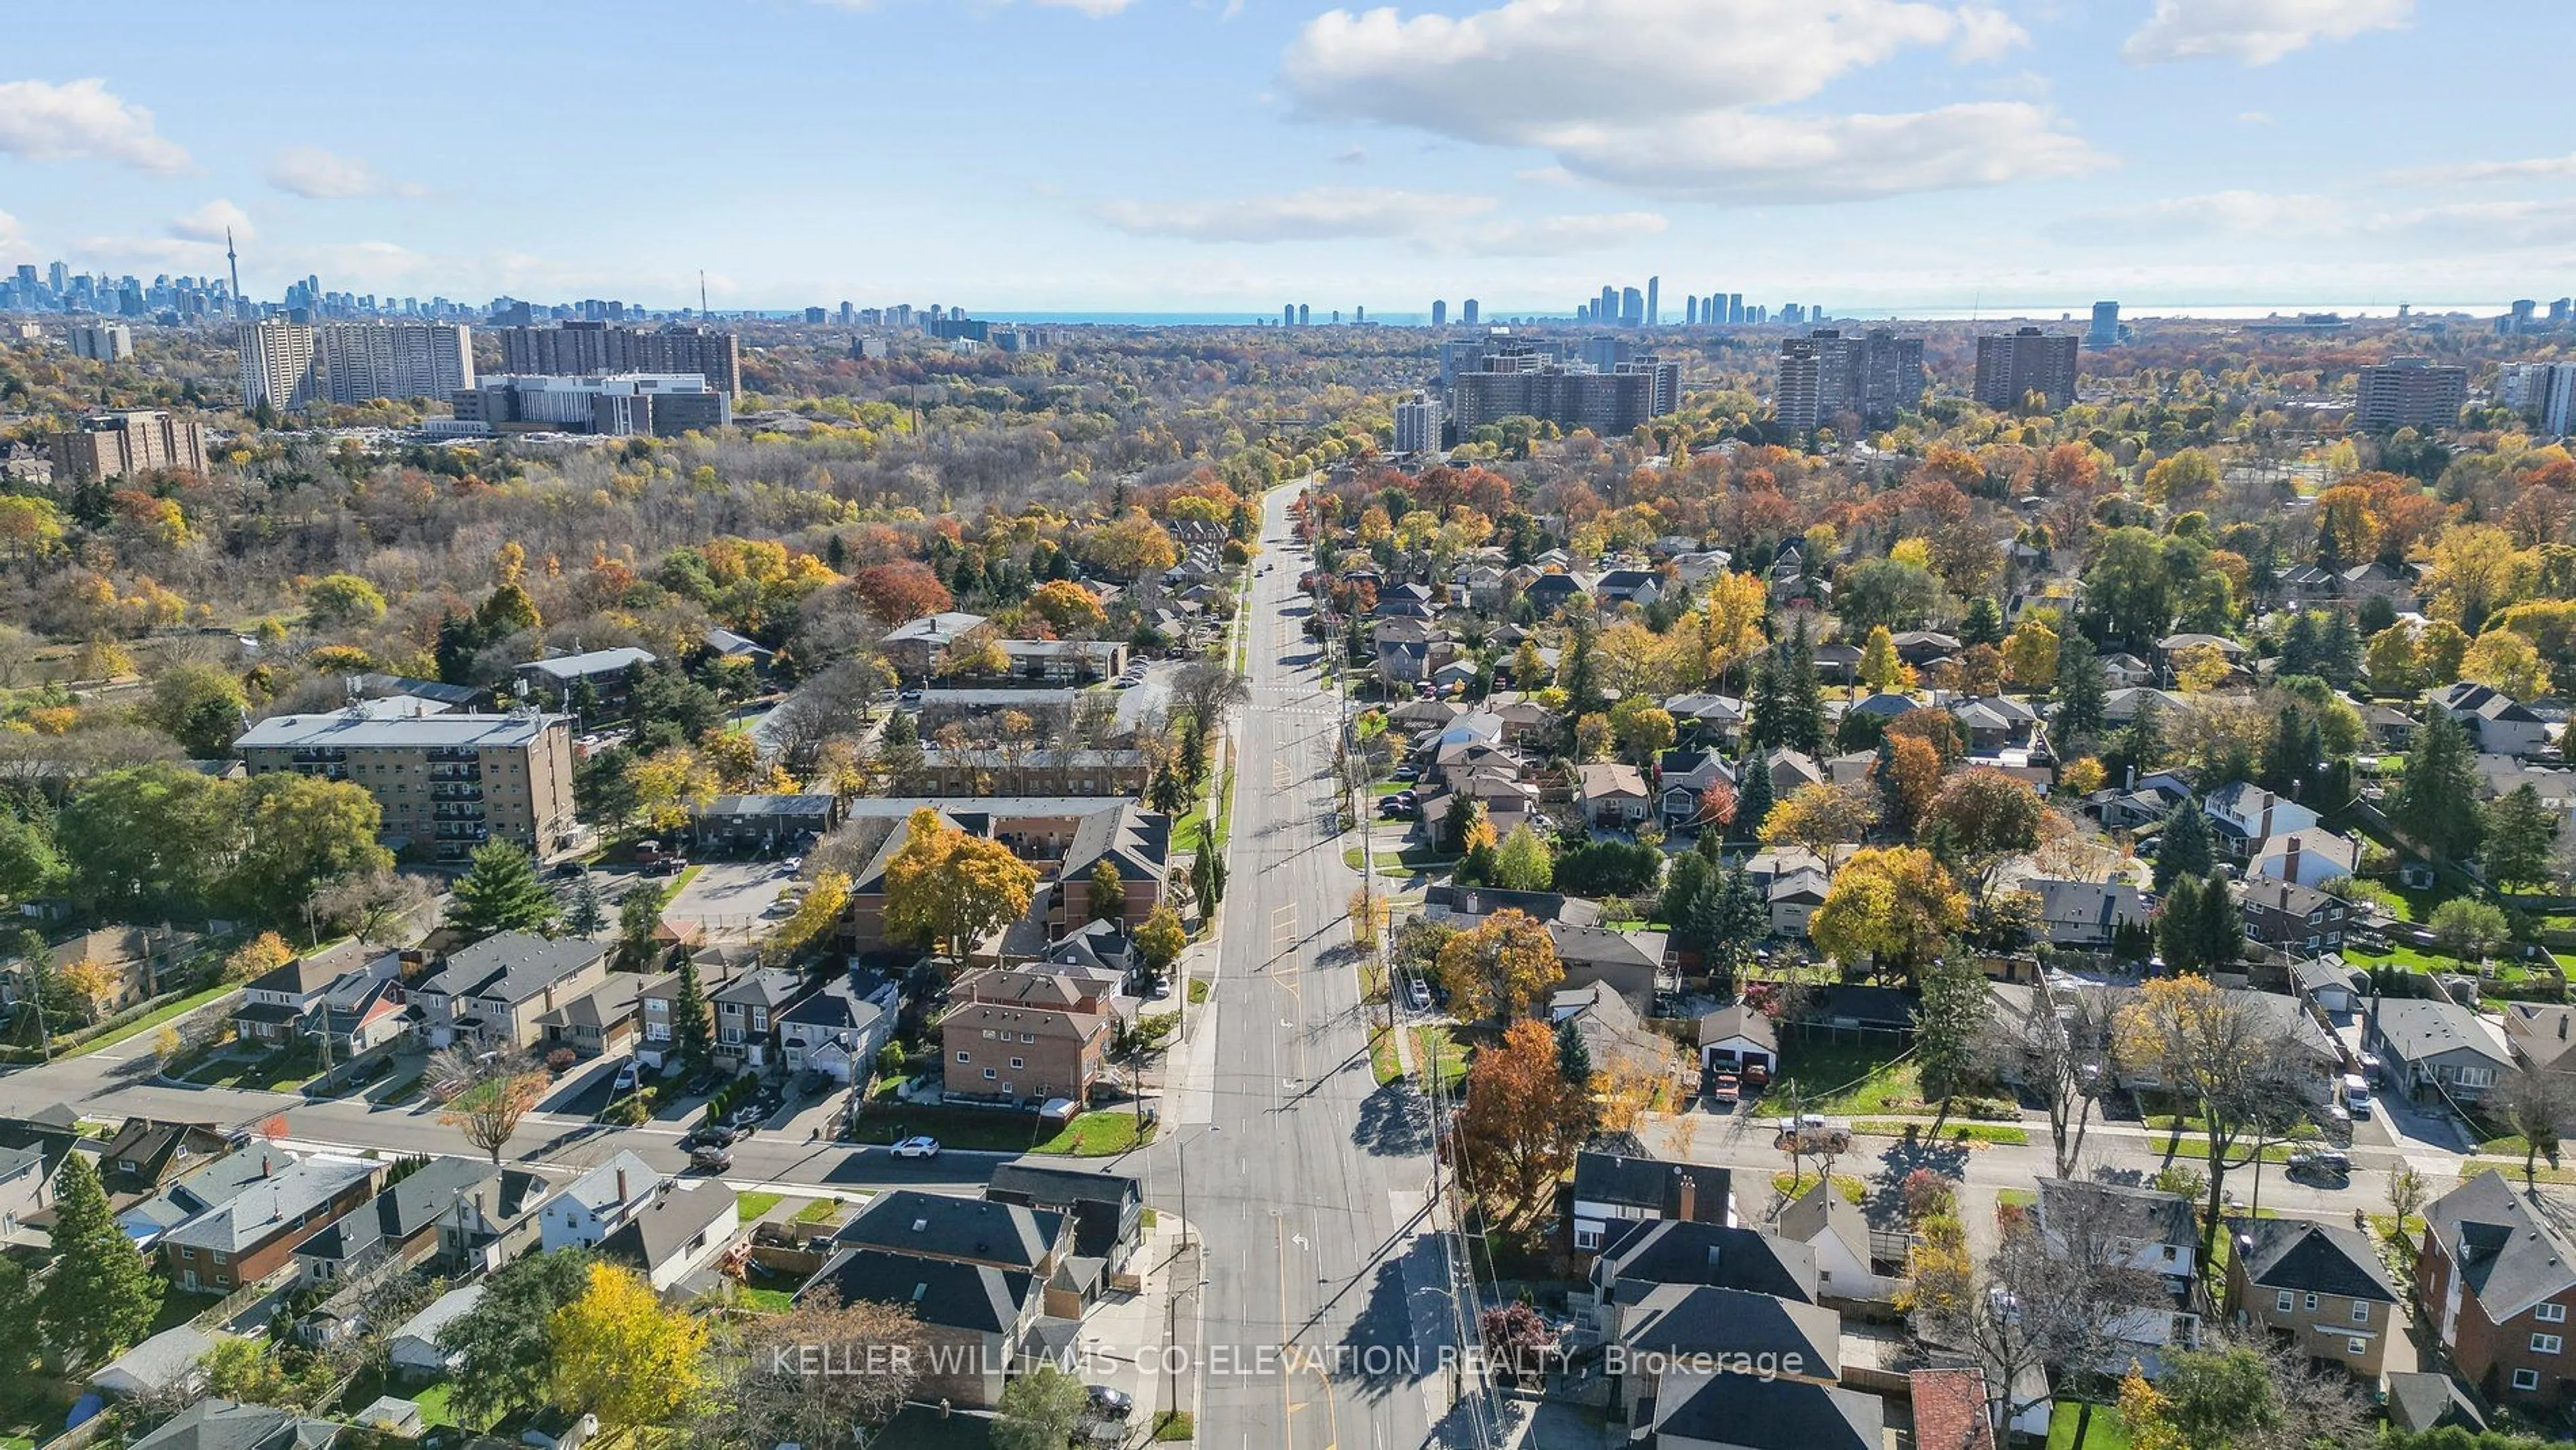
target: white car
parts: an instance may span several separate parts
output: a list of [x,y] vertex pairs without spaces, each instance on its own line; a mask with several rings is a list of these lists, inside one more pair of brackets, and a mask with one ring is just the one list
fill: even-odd
[[639,1086],[641,1079],[641,1065],[631,1059],[618,1067],[612,1082],[611,1093],[624,1093],[633,1090]]
[[941,1145],[935,1138],[925,1135],[908,1138],[893,1145],[889,1151],[895,1158],[912,1159],[933,1159],[941,1152]]

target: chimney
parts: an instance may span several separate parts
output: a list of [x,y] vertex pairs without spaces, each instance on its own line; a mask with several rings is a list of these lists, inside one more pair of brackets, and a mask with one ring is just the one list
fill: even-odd
[[1678,1218],[1683,1221],[1693,1221],[1696,1202],[1696,1176],[1678,1167],[1674,1170],[1680,1181]]
[[2301,844],[2299,836],[2294,833],[2287,840],[2286,851],[2285,874],[2288,880],[2295,883],[2299,880],[2299,867]]
[[2269,791],[2264,791],[2261,796],[2261,806],[2260,825],[2257,835],[2257,840],[2268,839],[2271,833],[2274,797]]
[[2567,1040],[2569,1019],[2567,1014],[2562,1013],[2557,1022],[2558,1036],[2561,1041]]
[[615,1173],[615,1182],[617,1198],[621,1205],[628,1200],[628,1178],[625,1170],[620,1166]]

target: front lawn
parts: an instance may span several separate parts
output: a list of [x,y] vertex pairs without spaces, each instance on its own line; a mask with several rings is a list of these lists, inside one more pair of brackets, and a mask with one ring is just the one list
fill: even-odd
[[[1942,1125],[1938,1137],[1943,1141],[2025,1146],[2031,1141],[2029,1132],[2022,1127],[1997,1124],[1947,1122]],[[1914,1139],[1931,1132],[1930,1124],[1877,1120],[1860,1120],[1853,1123],[1853,1130],[1858,1133]]]
[[890,1145],[911,1136],[928,1134],[950,1148],[1019,1153],[1031,1150],[1047,1127],[1036,1113],[1004,1108],[986,1109],[957,1106],[904,1103],[888,1099],[862,1106],[856,1129],[856,1142]]
[[1822,1044],[1798,1042],[1784,1048],[1784,1068],[1766,1094],[1784,1105],[1804,1097],[1804,1110],[1835,1114],[1893,1114],[1924,1110],[1918,1068],[1910,1058],[1899,1060],[1899,1049],[1889,1044]]
[[1370,1028],[1369,1045],[1373,1078],[1380,1087],[1396,1081],[1401,1075],[1395,1036],[1381,1023]]
[[152,1030],[240,989],[235,985],[219,984],[181,998],[112,1031],[74,1046],[60,1049],[52,1054],[55,1060],[79,1057],[129,1040],[142,1033]]
[[747,1225],[756,1221],[784,1200],[785,1194],[763,1191],[745,1191],[737,1194],[737,1209],[739,1221]]
[[1150,1125],[1141,1126],[1137,1114],[1131,1110],[1110,1109],[1077,1114],[1057,1134],[1034,1147],[1032,1152],[1087,1157],[1115,1156],[1132,1150],[1151,1140],[1155,1129]]
[[1457,1086],[1467,1076],[1469,1053],[1466,1045],[1457,1041],[1449,1027],[1434,1025],[1414,1028],[1413,1052],[1417,1070],[1425,1072],[1428,1086],[1445,1093]]
[[[2083,1408],[2080,1404],[2060,1401],[2053,1406],[2047,1444],[2049,1450],[2104,1450],[2128,1450],[2131,1438],[2115,1406],[2093,1406],[2089,1421],[2083,1421]],[[2078,1422],[2084,1423],[2085,1433],[2080,1443],[2076,1436]]]
[[[1818,1174],[1810,1169],[1794,1175],[1784,1170],[1773,1175],[1773,1186],[1786,1198],[1797,1199],[1813,1188],[1819,1180]],[[1864,1180],[1856,1176],[1838,1173],[1831,1176],[1835,1191],[1850,1204],[1858,1206],[1864,1203],[1868,1190]]]
[[283,1048],[248,1057],[220,1054],[188,1072],[182,1080],[198,1085],[278,1092],[291,1091],[318,1074],[321,1070],[312,1052],[299,1048]]

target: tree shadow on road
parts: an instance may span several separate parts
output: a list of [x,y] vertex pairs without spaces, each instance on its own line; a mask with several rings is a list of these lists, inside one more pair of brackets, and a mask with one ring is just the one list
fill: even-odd
[[1334,1382],[1341,1392],[1367,1402],[1383,1399],[1431,1369],[1433,1357],[1416,1343],[1406,1264],[1408,1254],[1437,1250],[1437,1239],[1426,1237],[1416,1240],[1408,1250],[1382,1258],[1369,1281],[1367,1297],[1334,1353]]
[[1352,1141],[1364,1151],[1381,1157],[1428,1153],[1432,1145],[1431,1121],[1428,1104],[1418,1093],[1402,1082],[1384,1084],[1362,1101]]

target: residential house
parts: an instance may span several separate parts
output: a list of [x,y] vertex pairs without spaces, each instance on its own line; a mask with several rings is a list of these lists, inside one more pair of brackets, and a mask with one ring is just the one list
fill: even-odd
[[1744,1378],[1771,1377],[1832,1386],[1842,1375],[1840,1313],[1814,1304],[1729,1288],[1689,1284],[1662,1284],[1615,1308],[1619,1325],[1612,1336],[1621,1351],[1615,1363],[1628,1367],[1617,1378],[1613,1401],[1633,1425],[1651,1416],[1674,1367],[1711,1364],[1769,1367],[1770,1375],[1739,1374]]
[[631,1151],[620,1149],[606,1161],[583,1172],[543,1205],[539,1240],[544,1252],[571,1247],[596,1247],[657,1196],[666,1178]]
[[2502,1014],[2503,1031],[2512,1054],[2523,1065],[2537,1072],[2576,1072],[2576,1007],[2532,1002],[2508,1002]]
[[1572,1196],[1572,1243],[1577,1252],[1597,1252],[1617,1226],[1630,1222],[1671,1220],[1732,1225],[1735,1221],[1729,1172],[1725,1168],[1588,1150],[1577,1153]]
[[889,787],[907,794],[943,798],[979,798],[993,795],[1092,797],[1142,794],[1151,776],[1150,760],[1142,749],[1032,747],[1017,745],[931,748],[920,751],[918,764],[898,774]]
[[412,1021],[408,1006],[408,990],[399,975],[376,977],[360,971],[344,974],[325,988],[315,1009],[301,1022],[305,1038],[325,1041],[331,1062],[342,1063],[384,1047],[411,1033]]
[[1885,1403],[1880,1397],[1807,1380],[1765,1377],[1719,1369],[1677,1368],[1662,1374],[1646,1425],[1653,1450],[1881,1450],[1885,1440]]
[[1806,937],[1812,917],[1822,906],[1830,889],[1830,875],[1821,866],[1800,866],[1774,873],[1764,887],[1771,935],[1795,939]]
[[337,1220],[295,1250],[306,1287],[325,1287],[386,1258],[411,1263],[433,1254],[459,1267],[490,1257],[476,1252],[512,1225],[523,1226],[517,1247],[524,1247],[536,1237],[533,1212],[549,1187],[546,1176],[518,1167],[501,1167],[485,1160],[443,1157],[427,1159],[380,1191],[371,1202]]
[[2427,698],[2430,705],[2461,725],[2480,752],[2530,758],[2548,753],[2549,739],[2546,723],[2529,708],[2488,686],[2464,681],[2432,692]]
[[1762,767],[1769,773],[1775,800],[1783,800],[1806,785],[1827,783],[1827,773],[1815,758],[1803,752],[1782,746],[1772,748],[1763,755]]
[[1077,1318],[1103,1285],[1102,1263],[1074,1263],[1075,1226],[1070,1215],[1001,1201],[964,1199],[914,1190],[892,1190],[880,1194],[835,1235],[842,1246],[899,1253],[927,1259],[977,1264],[1007,1272],[1033,1274],[1044,1291],[1045,1312],[1059,1318]]
[[853,818],[891,818],[893,825],[863,868],[854,874],[847,928],[851,949],[864,953],[893,945],[884,934],[885,869],[908,841],[908,816],[923,806],[937,811],[944,823],[1005,845],[1058,888],[1045,896],[1048,935],[1060,935],[1090,918],[1088,878],[1105,859],[1120,876],[1124,893],[1124,917],[1131,929],[1141,924],[1164,899],[1171,843],[1172,818],[1146,810],[1136,800],[1119,797],[1040,797],[943,800],[917,797],[861,799],[849,806]]
[[2385,1411],[2391,1428],[2411,1435],[2444,1428],[2458,1428],[2476,1436],[2490,1427],[2485,1412],[2459,1382],[2446,1373],[2430,1371],[2388,1373],[2385,1377]]
[[1607,571],[1600,576],[1595,587],[1596,596],[1604,607],[1622,604],[1634,604],[1642,608],[1656,603],[1666,590],[1665,581],[1657,571],[1633,568],[1620,568]]
[[[1814,646],[1812,653],[1821,683],[1846,686],[1857,683],[1861,651],[1858,647],[1842,640],[1835,640]],[[1820,581],[1818,587],[1827,588]]]
[[2117,727],[2133,723],[2141,709],[2151,701],[2162,719],[2173,718],[2173,712],[2188,708],[2192,702],[2187,696],[2141,684],[2110,689],[2105,696],[2103,715],[2106,724]]
[[1112,679],[1127,668],[1128,646],[1121,640],[1051,640],[1003,639],[1000,644],[1015,678],[1055,682],[1086,682]]
[[393,1371],[407,1379],[420,1380],[441,1377],[453,1370],[462,1358],[440,1348],[437,1337],[447,1324],[469,1313],[489,1289],[483,1281],[451,1289],[395,1328],[387,1340],[387,1352]]
[[685,838],[689,849],[697,855],[723,857],[758,857],[784,853],[833,831],[844,819],[840,797],[829,793],[720,795],[690,809]]
[[721,1183],[666,1180],[658,1192],[599,1243],[601,1257],[636,1268],[656,1292],[669,1293],[703,1268],[732,1243],[740,1228],[737,1195]]
[[131,1450],[326,1450],[340,1441],[345,1427],[333,1421],[309,1418],[284,1410],[212,1397],[196,1402],[149,1433],[130,1442]]
[[1743,700],[1721,694],[1694,693],[1672,696],[1665,700],[1664,707],[1673,717],[1684,738],[1730,748],[1739,740],[1749,720],[1748,708]]
[[42,1148],[32,1147],[0,1147],[0,1245],[14,1239],[35,1217],[52,1206],[51,1183],[59,1161],[50,1162]]
[[1779,1070],[1780,1054],[1777,1030],[1766,1014],[1740,1001],[1699,1017],[1696,1026],[1696,1040],[1704,1072],[1738,1072],[1757,1067],[1770,1074]]
[[230,1154],[216,1158],[147,1197],[128,1203],[117,1212],[120,1227],[139,1249],[150,1251],[168,1232],[228,1201],[269,1176],[279,1162],[295,1156],[274,1149]]
[[147,1338],[88,1375],[85,1383],[107,1398],[127,1401],[202,1391],[205,1381],[203,1362],[216,1345],[215,1337],[185,1322]]
[[1034,1272],[850,1245],[837,1250],[798,1292],[798,1301],[887,1304],[908,1310],[915,1324],[921,1352],[930,1369],[912,1388],[915,1398],[962,1409],[990,1410],[999,1406],[1008,1373],[1019,1363],[1044,1314],[1043,1277]]
[[234,1288],[257,1283],[288,1263],[293,1250],[368,1199],[381,1165],[348,1160],[292,1157],[274,1148],[245,1149],[242,1157],[260,1159],[264,1172],[239,1192],[163,1233],[156,1246],[164,1271],[174,1283],[190,1291],[230,1292]]
[[1656,789],[1658,807],[1664,829],[1669,832],[1697,829],[1706,824],[1703,800],[1711,787],[1721,783],[1733,786],[1733,768],[1716,750],[1702,746],[1664,751],[1659,767]]
[[892,1038],[899,1013],[900,995],[895,985],[878,978],[843,975],[790,1005],[777,1019],[776,1028],[785,1065],[792,1072],[817,1071],[838,1084],[864,1079],[880,1052]]
[[1556,921],[1546,927],[1564,971],[1563,984],[1569,988],[1604,982],[1642,1014],[1651,1003],[1668,956],[1666,933],[1650,931],[1618,931],[1596,926],[1575,926]]
[[714,1020],[714,1051],[718,1059],[738,1069],[760,1069],[771,1064],[776,1047],[778,1022],[786,1009],[809,990],[801,972],[786,968],[761,968],[745,974],[710,995]]
[[2042,1240],[2053,1255],[2102,1253],[2113,1262],[2105,1265],[2154,1276],[2179,1293],[2194,1279],[2200,1238],[2192,1202],[2181,1195],[2151,1188],[2093,1181],[2041,1178],[2035,1212]]
[[2352,876],[2359,866],[2360,846],[2355,838],[2319,828],[2279,833],[2255,846],[2246,862],[2247,881],[2270,880],[2286,881],[2318,889],[2330,882]]
[[2446,1097],[2461,1104],[2478,1102],[2515,1063],[2508,1043],[2474,1011],[2446,999],[2381,998],[2376,1001],[2367,1025],[2368,1040],[2381,1059],[2389,1085],[2420,1099]]
[[1955,636],[1931,630],[1911,630],[1894,633],[1890,639],[1899,659],[1907,665],[1920,669],[1930,667],[1940,661],[1955,658],[1963,649],[1962,642]]
[[1072,1258],[1097,1260],[1114,1280],[1126,1276],[1143,1239],[1142,1182],[1134,1176],[1103,1168],[1079,1166],[1060,1158],[1024,1158],[996,1166],[985,1192],[989,1200],[1068,1216],[1073,1226]]
[[2106,684],[2113,690],[2132,689],[2151,685],[2155,675],[2153,667],[2144,659],[2132,653],[2122,651],[2100,656]]
[[2234,1250],[2229,1263],[2226,1308],[2284,1340],[2307,1361],[2338,1364],[2366,1385],[2376,1385],[2384,1372],[2390,1336],[2404,1331],[2397,1314],[2403,1301],[2369,1238],[2349,1226],[2298,1219],[2238,1219],[2228,1225]]
[[516,669],[522,698],[538,702],[544,707],[572,711],[575,692],[586,684],[599,704],[583,722],[587,726],[600,720],[623,717],[627,711],[630,671],[656,662],[656,656],[641,648],[623,647],[556,655],[520,664]]
[[879,641],[880,651],[906,684],[915,684],[948,671],[952,660],[971,654],[994,633],[984,616],[958,611],[947,611],[912,619],[888,631]]
[[2576,1246],[2560,1203],[2546,1195],[2527,1195],[2490,1168],[2427,1207],[2414,1273],[2417,1296],[2442,1345],[2462,1374],[2494,1400],[2543,1415],[2565,1409],[2576,1381],[2567,1344],[2569,1307],[2576,1304]]
[[1990,1401],[1984,1371],[1976,1365],[1914,1369],[1908,1375],[1914,1426],[1912,1441],[1917,1450],[1995,1450],[1994,1406]]
[[2175,656],[2184,652],[2206,648],[2215,650],[2232,665],[2242,661],[2246,653],[2244,646],[2224,636],[2192,632],[2183,632],[2170,635],[2154,643],[2158,658],[2169,670]]
[[[98,1016],[103,1017],[130,1009],[176,985],[176,972],[193,957],[201,940],[195,933],[156,928],[112,926],[82,932],[46,947],[47,969],[52,976],[85,965],[95,969],[103,993],[93,1002]],[[26,997],[26,964],[14,960],[0,967],[0,1005],[13,1005]]]
[[1006,1102],[1067,1098],[1084,1103],[1104,1064],[1113,1019],[1107,991],[1064,974],[1026,970],[991,970],[970,974],[951,987],[952,1004],[940,1020],[945,1089],[949,1097]]
[[[2358,1010],[2365,994],[2364,987],[2355,984],[2367,982],[2339,954],[2328,953],[2296,962],[2291,971],[2294,994],[2316,1011],[2334,1019],[2343,1019]],[[2514,1013],[2507,1013],[2507,1030],[2510,1038]]]
[[2034,877],[2024,879],[2019,886],[2037,899],[2040,928],[2046,939],[2057,946],[2108,950],[2122,934],[2146,930],[2152,912],[2146,894],[2124,882],[2093,882]]
[[1605,983],[1596,982],[1553,992],[1548,1008],[1550,1024],[1561,1030],[1570,1023],[1596,1071],[1637,1081],[1670,1085],[1679,1067],[1671,1040],[1647,1027],[1625,998]]
[[2039,715],[2028,705],[2005,696],[1960,696],[1949,700],[1946,706],[1963,733],[1971,757],[2001,756],[2005,752],[2029,752],[2040,744]]
[[774,652],[751,638],[720,627],[710,627],[701,635],[701,646],[710,660],[743,661],[757,674],[765,675],[774,659]]
[[438,971],[409,988],[410,999],[419,1007],[429,1044],[433,1049],[464,1041],[488,1048],[533,1046],[541,1036],[540,1016],[598,984],[606,974],[611,944],[574,937],[554,939],[506,930],[450,954]]
[[1870,1302],[1887,1299],[1901,1287],[1903,1244],[1875,1239],[1863,1210],[1842,1196],[1830,1183],[1821,1179],[1805,1193],[1781,1206],[1771,1229],[1776,1237],[1804,1247],[1813,1255],[1819,1297]]
[[2311,957],[2342,950],[2349,908],[2341,899],[2288,879],[2248,879],[2237,891],[2247,939],[2293,956]]
[[1431,922],[1469,929],[1491,915],[1506,910],[1517,911],[1541,923],[1593,928],[1601,924],[1601,904],[1588,899],[1545,892],[1522,892],[1490,887],[1443,884],[1428,887],[1424,894],[1424,916]]
[[[636,1004],[638,1027],[632,1052],[644,1067],[657,1070],[667,1067],[670,1055],[676,1051],[677,1006],[683,973],[679,968],[645,977],[638,987]],[[693,962],[711,1042],[713,1017],[705,995],[723,989],[751,968],[719,954],[706,953]]]
[[1617,1330],[1616,1307],[1637,1301],[1659,1284],[1711,1285],[1812,1305],[1818,1301],[1820,1282],[1814,1252],[1806,1246],[1754,1229],[1696,1221],[1653,1219],[1612,1224],[1588,1272],[1599,1326],[1606,1335]]
[[116,1136],[99,1152],[99,1167],[104,1185],[115,1194],[151,1194],[223,1157],[230,1150],[226,1137],[211,1124],[173,1122],[138,1117],[126,1119]]
[[591,989],[539,1015],[537,1021],[547,1049],[566,1048],[585,1058],[629,1052],[634,1044],[640,1019],[639,1002],[648,979],[637,973],[613,972]]
[[366,983],[400,977],[401,956],[352,941],[324,951],[303,955],[244,984],[242,998],[233,1015],[237,1037],[280,1047],[301,1037],[306,1018],[321,1007],[327,991],[346,978]]
[[1548,573],[1531,580],[1522,593],[1542,619],[1566,608],[1589,609],[1592,603],[1591,596],[1578,576],[1565,573]]
[[1638,768],[1621,762],[1590,762],[1578,768],[1578,803],[1586,821],[1597,829],[1627,830],[1652,818],[1655,803]]
[[2236,781],[2203,796],[2202,809],[2209,822],[2214,846],[2239,861],[2247,860],[2262,843],[2281,835],[2318,828],[2321,818],[2310,808],[2248,782]]

